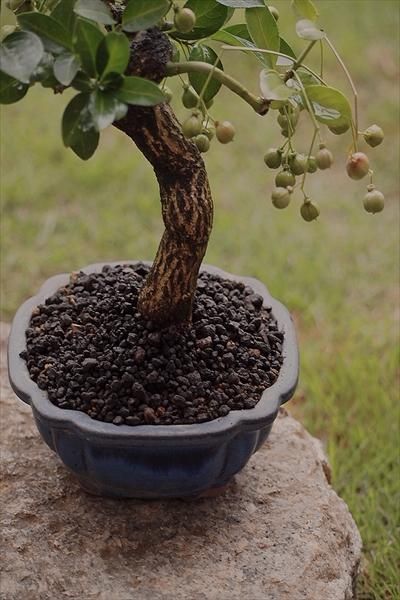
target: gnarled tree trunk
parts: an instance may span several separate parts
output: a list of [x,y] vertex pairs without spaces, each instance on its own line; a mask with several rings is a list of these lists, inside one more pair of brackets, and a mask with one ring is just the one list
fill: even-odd
[[[139,297],[139,309],[143,315],[162,326],[190,323],[194,296],[199,268],[205,253],[212,225],[213,207],[210,189],[203,161],[195,144],[184,137],[179,124],[169,104],[164,103],[150,108],[131,106],[125,118],[117,122],[116,126],[130,137],[153,166],[160,188],[162,211],[165,228],[152,268]],[[170,57],[170,45],[167,37],[155,28],[147,31],[139,32],[132,41],[129,73],[146,77],[158,83],[165,74],[165,67]]]

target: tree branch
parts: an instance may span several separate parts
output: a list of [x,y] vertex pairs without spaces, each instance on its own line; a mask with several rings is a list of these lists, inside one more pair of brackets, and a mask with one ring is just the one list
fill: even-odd
[[212,77],[220,82],[244,100],[260,115],[265,115],[268,111],[270,102],[249,92],[242,84],[216,67],[210,64],[198,61],[177,62],[168,62],[166,66],[166,76],[173,76],[185,73],[197,73],[210,74],[212,71]]

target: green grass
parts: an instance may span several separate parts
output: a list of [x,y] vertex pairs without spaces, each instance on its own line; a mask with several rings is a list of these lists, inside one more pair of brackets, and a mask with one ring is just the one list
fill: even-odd
[[[294,201],[286,212],[272,209],[269,198],[274,175],[263,166],[262,156],[267,147],[279,143],[273,115],[261,119],[228,92],[222,94],[213,112],[214,117],[235,121],[238,131],[235,143],[225,148],[214,143],[206,159],[215,201],[215,225],[206,260],[235,273],[257,275],[294,313],[301,343],[302,371],[299,389],[288,408],[324,441],[333,467],[333,486],[347,502],[360,529],[364,543],[363,573],[359,588],[360,600],[399,598],[398,571],[400,560],[399,537],[398,336],[399,322],[398,279],[399,256],[398,217],[398,91],[399,3],[389,0],[326,0],[318,2],[325,26],[350,65],[359,89],[363,127],[376,121],[387,131],[384,146],[368,151],[376,173],[376,183],[385,194],[388,204],[383,214],[374,217],[365,213],[360,205],[366,182],[351,182],[343,172],[349,138],[330,137],[329,146],[338,158],[330,172],[310,177],[309,191],[322,207],[319,223],[306,224],[298,217],[299,203]],[[62,147],[59,129],[60,116],[67,100],[35,87],[24,101],[2,111],[2,317],[9,320],[20,302],[35,291],[47,276],[98,260],[153,257],[162,230],[156,184],[150,166],[121,134],[111,128],[103,134],[100,149],[91,161],[83,163]],[[228,72],[238,70],[254,91],[257,87],[258,64],[249,57],[236,56],[225,59]],[[336,84],[342,74],[327,57],[327,68]],[[306,126],[300,130],[299,150],[307,149]],[[289,2],[275,1],[284,22]],[[293,20],[283,30],[291,31]]]

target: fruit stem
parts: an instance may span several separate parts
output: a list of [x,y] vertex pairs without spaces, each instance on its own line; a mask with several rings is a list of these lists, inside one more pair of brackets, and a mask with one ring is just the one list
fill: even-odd
[[332,43],[326,35],[324,38],[326,42],[332,51],[343,70],[347,78],[352,90],[354,98],[354,123],[352,123],[352,131],[354,140],[355,152],[358,148],[357,140],[358,124],[358,93],[352,78],[346,66],[341,57]]
[[245,101],[260,115],[265,115],[268,111],[270,102],[264,98],[258,97],[251,93],[239,82],[216,67],[207,63],[196,61],[189,61],[177,63],[168,62],[166,66],[166,76],[174,76],[183,73],[189,73],[194,72],[207,74],[211,73],[213,77],[239,96]]
[[373,177],[374,171],[371,169],[369,169],[368,176],[369,174],[370,184],[371,186],[373,183]]
[[315,44],[317,40],[314,40],[310,42],[310,43],[303,51],[300,55],[298,59],[294,62],[292,69],[295,70],[299,68],[302,64],[303,61],[309,53]]
[[203,98],[208,85],[210,81],[213,76],[218,63],[220,61],[224,51],[222,48],[221,50],[212,66],[212,68],[209,73],[206,79],[199,95],[199,98],[198,105],[203,102]]
[[[312,153],[315,141],[317,135],[317,131],[315,128],[312,139],[307,158],[307,162],[308,161]],[[302,192],[305,199],[308,197],[304,191],[305,182],[306,180],[307,170],[305,170],[302,179],[300,189]]]
[[319,39],[320,53],[320,75],[321,79],[323,77],[324,67],[324,48],[322,38],[320,41]]
[[297,81],[302,91],[307,107],[308,111],[313,122],[314,127],[315,131],[315,134],[319,134],[318,135],[322,144],[322,140],[320,134],[320,128],[316,119],[315,116],[312,106],[310,102],[303,84],[300,78],[296,72],[293,72],[293,75]]
[[[227,45],[222,45],[223,50],[234,51],[252,52],[263,53],[283,57],[295,63],[295,59],[291,56],[280,52],[272,51],[260,48],[252,48],[231,46]],[[321,84],[327,86],[327,83],[314,71],[305,64],[298,64],[296,68],[302,67],[315,77]],[[293,67],[287,72],[285,77],[290,78]]]
[[284,112],[287,119],[288,127],[288,149],[286,155],[286,160],[290,151],[294,151],[292,144],[292,137],[294,134],[294,129],[291,122],[288,111],[286,107],[284,107]]

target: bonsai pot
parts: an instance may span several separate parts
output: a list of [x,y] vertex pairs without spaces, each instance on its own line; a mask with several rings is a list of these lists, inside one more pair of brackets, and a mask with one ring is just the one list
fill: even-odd
[[[298,355],[295,331],[289,312],[281,303],[271,297],[265,286],[257,279],[235,276],[211,266],[201,268],[223,278],[243,282],[264,298],[264,306],[271,307],[279,328],[284,334],[282,353],[283,361],[277,380],[271,387],[267,388],[254,408],[232,411],[225,416],[198,424],[118,426],[93,419],[83,412],[63,409],[51,403],[47,396],[30,377],[26,364],[19,354],[26,349],[25,331],[28,327],[33,309],[69,281],[69,274],[61,274],[48,279],[37,294],[22,305],[15,316],[10,333],[8,351],[9,377],[13,389],[20,399],[31,406],[37,427],[46,444],[57,453],[64,464],[77,478],[86,491],[104,496],[146,498],[195,497],[211,489],[225,486],[234,475],[239,472],[267,438],[281,405],[292,397],[298,381]],[[100,272],[105,263],[87,266],[82,270],[86,273]],[[136,264],[125,260],[122,264]]]

